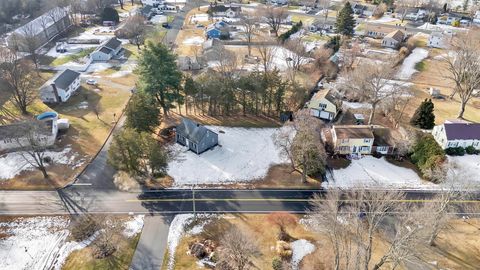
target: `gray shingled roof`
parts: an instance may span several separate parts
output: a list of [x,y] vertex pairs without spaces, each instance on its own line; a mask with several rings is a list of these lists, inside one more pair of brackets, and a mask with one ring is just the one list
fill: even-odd
[[186,118],[182,118],[182,123],[176,127],[177,134],[178,133],[183,135],[182,136],[186,137],[187,139],[196,143],[200,142],[207,133],[208,131],[212,132],[214,131],[211,131],[205,127],[191,120]]
[[109,48],[113,50],[115,50],[120,46],[121,46],[122,43],[116,38],[114,37],[109,40],[108,41],[108,42],[103,46]]
[[[5,138],[13,139],[22,137],[26,135],[32,128],[32,123],[26,122],[19,122],[6,125],[0,125],[0,138],[4,139]],[[38,125],[38,129],[37,130],[40,134],[49,135],[52,133],[52,121],[35,121],[34,123]]]
[[64,70],[64,71],[57,73],[58,74],[46,83],[46,84],[50,84],[53,82],[59,88],[64,89],[68,88],[68,86],[80,76],[80,73],[74,71],[69,69]]
[[99,50],[99,51],[104,53],[106,54],[110,54],[112,50],[104,46],[102,46]]
[[463,140],[480,139],[480,124],[478,123],[446,123],[444,124],[447,140]]
[[209,7],[209,10],[212,12],[225,12],[229,9],[230,9],[235,12],[238,12],[242,9],[238,6],[233,6],[217,5],[213,5]]

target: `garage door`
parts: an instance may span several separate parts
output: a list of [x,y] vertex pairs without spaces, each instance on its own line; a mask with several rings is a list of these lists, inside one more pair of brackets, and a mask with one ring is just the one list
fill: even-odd
[[319,117],[323,119],[331,120],[331,115],[330,113],[325,111],[321,111]]

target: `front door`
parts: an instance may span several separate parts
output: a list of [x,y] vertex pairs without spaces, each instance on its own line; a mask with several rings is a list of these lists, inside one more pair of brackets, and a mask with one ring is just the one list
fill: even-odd
[[352,153],[356,153],[357,151],[357,147],[355,146],[353,146]]

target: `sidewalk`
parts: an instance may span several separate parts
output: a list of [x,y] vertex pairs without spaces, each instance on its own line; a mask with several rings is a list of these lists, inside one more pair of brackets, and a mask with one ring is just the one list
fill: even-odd
[[168,216],[146,216],[144,219],[144,225],[141,236],[134,254],[130,268],[130,270],[159,270],[162,265],[167,246],[167,240],[169,229],[169,224],[172,218]]

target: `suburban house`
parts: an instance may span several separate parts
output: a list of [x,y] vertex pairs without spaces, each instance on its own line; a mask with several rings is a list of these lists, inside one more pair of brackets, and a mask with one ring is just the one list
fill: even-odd
[[200,154],[205,151],[214,148],[218,143],[218,134],[195,122],[191,120],[186,118],[182,118],[182,123],[176,127],[176,142],[186,147],[197,154]]
[[330,90],[320,90],[312,96],[311,100],[307,103],[307,107],[310,111],[311,115],[315,116],[315,117],[330,121],[335,119],[341,107],[340,102],[332,95]]
[[209,7],[207,12],[210,16],[217,17],[223,17],[234,18],[239,16],[241,11],[241,7],[239,6],[233,6],[231,5],[227,6],[223,5],[219,5],[215,3],[211,3]]
[[334,125],[331,130],[332,144],[334,152],[338,154],[347,155],[362,155],[375,153],[387,155],[389,154],[393,154],[395,150],[395,143],[389,129],[380,126],[360,125]]
[[421,20],[425,18],[427,14],[427,12],[425,9],[417,8],[411,8],[406,11],[405,19],[415,21]]
[[274,5],[279,5],[281,6],[286,5],[288,4],[288,0],[270,0],[270,3]]
[[382,39],[382,46],[395,49],[399,47],[401,43],[405,40],[406,36],[404,32],[400,30],[396,30],[392,32],[391,32]]
[[159,5],[163,3],[163,1],[161,0],[141,0],[142,5],[145,6],[150,6],[157,7]]
[[434,48],[439,48],[444,49],[448,48],[449,45],[453,37],[453,32],[451,31],[444,31],[442,32],[432,32],[429,37],[428,42],[428,46]]
[[352,6],[352,8],[355,14],[368,17],[373,15],[374,11],[375,13],[376,6],[374,5],[368,5],[364,4],[354,3]]
[[190,70],[197,70],[201,69],[201,66],[196,57],[183,56],[179,56],[177,60],[178,66],[180,69],[181,70],[185,71]]
[[50,10],[33,20],[10,33],[6,39],[7,46],[14,47],[23,52],[28,52],[30,48],[31,44],[26,44],[26,42],[31,42],[31,40],[37,40],[36,45],[37,49],[50,41],[55,37],[67,29],[72,25],[68,12],[68,8],[57,7]]
[[228,39],[230,36],[230,28],[229,24],[223,21],[219,21],[211,24],[206,28],[205,33],[207,39]]
[[332,17],[328,17],[326,21],[322,18],[323,19],[317,19],[311,24],[310,24],[308,28],[310,32],[318,32],[322,30],[329,32],[333,32],[334,30],[336,19]]
[[472,22],[474,22],[472,23],[478,26],[480,26],[480,10],[477,10],[475,14]]
[[[30,146],[31,140],[41,142],[43,146],[47,147],[54,144],[58,132],[57,121],[57,117],[50,117],[44,120],[34,120],[34,122],[19,122],[6,125],[0,125],[0,153],[14,150]],[[32,130],[32,123],[36,125],[33,132]]]
[[382,38],[384,37],[393,31],[395,31],[397,27],[393,26],[387,26],[385,25],[381,26],[369,24],[367,24],[366,27],[364,34],[365,36],[373,38]]
[[453,120],[447,120],[444,124],[435,126],[433,129],[432,134],[439,145],[444,149],[452,147],[464,147],[472,146],[476,149],[480,150],[480,123],[473,123],[465,121]]
[[122,42],[115,37],[112,37],[101,45],[93,52],[90,55],[90,59],[93,61],[108,61],[117,56],[122,49]]
[[77,91],[80,86],[80,73],[73,71],[67,68],[66,70],[59,72],[52,78],[45,83],[40,89],[40,99],[45,103],[60,103],[65,102]]

